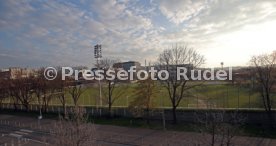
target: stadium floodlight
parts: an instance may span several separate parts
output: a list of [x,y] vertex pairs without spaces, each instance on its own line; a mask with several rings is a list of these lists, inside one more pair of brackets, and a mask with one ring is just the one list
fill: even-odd
[[101,45],[98,45],[98,44],[94,46],[94,57],[97,59],[102,58],[102,54]]
[[[103,58],[102,57],[102,52],[101,45],[98,44],[94,46],[94,58],[97,59],[97,67],[99,71],[99,59]],[[99,94],[100,98],[100,106],[102,106],[102,90],[101,92],[102,88],[101,90],[101,84],[100,80],[98,80],[99,82],[99,92],[100,96]]]

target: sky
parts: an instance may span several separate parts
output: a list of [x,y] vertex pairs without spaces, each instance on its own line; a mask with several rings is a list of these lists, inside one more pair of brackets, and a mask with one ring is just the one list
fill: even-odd
[[220,66],[220,62],[224,62],[224,66],[243,66],[248,65],[250,58],[254,55],[269,53],[276,49],[276,0],[139,0],[54,0],[0,0],[0,68],[15,67],[70,66],[91,66],[95,63],[93,46],[97,44],[102,44],[103,58],[119,59],[122,61],[139,61],[142,65],[146,59],[149,62],[154,62],[162,51],[176,45],[186,45],[197,50],[201,54],[205,56],[206,60],[205,67],[213,67]]

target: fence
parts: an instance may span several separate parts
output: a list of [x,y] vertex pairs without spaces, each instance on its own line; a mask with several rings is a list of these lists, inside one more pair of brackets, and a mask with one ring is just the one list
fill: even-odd
[[[247,117],[247,122],[250,123],[263,123],[264,120],[267,120],[266,114],[264,110],[255,108],[254,110],[252,109],[245,109],[247,108],[239,109],[230,108],[226,109],[220,108],[212,109],[212,111],[216,112],[217,111],[224,111],[226,114],[234,112],[238,112],[242,114],[246,117]],[[177,119],[182,122],[194,122],[198,119],[195,119],[195,113],[207,111],[206,109],[201,109],[184,108],[176,110]],[[150,117],[148,117],[152,120],[163,120],[170,121],[173,119],[172,115],[172,110],[167,108],[155,108],[150,111]],[[109,114],[108,108],[102,107],[101,108],[97,107],[89,106],[91,107],[85,106],[79,108],[85,108],[86,113],[93,117],[103,117]],[[128,108],[124,107],[115,107],[117,108],[112,108],[112,112],[113,116],[129,118],[133,118],[135,117]],[[62,106],[49,106],[47,110],[47,114],[48,113],[62,114],[64,111]],[[9,110],[14,110],[14,105],[10,104],[1,104],[0,108],[4,109]],[[40,109],[38,105],[30,105],[29,111],[32,112],[39,112]],[[19,105],[18,110],[22,111],[26,111],[22,105]],[[68,113],[71,109],[72,111],[72,106],[68,106],[67,105],[66,110]],[[276,117],[276,112],[274,109],[273,112],[273,116]]]
[[[263,108],[263,104],[262,99],[259,93],[255,90],[245,85],[220,84],[215,84],[210,84],[202,86],[197,87],[191,90],[190,96],[185,96],[181,101],[178,108],[188,108],[205,109],[211,106],[217,108],[236,108],[241,109],[246,108],[248,109]],[[79,105],[84,106],[100,106],[100,101],[99,96],[97,91],[90,88],[82,95],[81,95],[78,101]],[[153,100],[156,107],[163,108],[167,108],[171,107],[171,102],[168,95],[166,89],[159,89],[158,94]],[[128,107],[131,102],[134,98],[132,94],[127,91],[127,93],[123,95],[114,102],[113,107]],[[50,105],[57,106],[61,105],[60,101],[56,98],[52,98],[49,102]],[[73,105],[73,100],[69,96],[65,99],[68,106]],[[13,103],[13,99],[8,98],[3,101],[5,103]],[[272,107],[276,109],[276,102],[272,102]],[[272,93],[273,97],[272,100],[276,100],[276,94]],[[103,102],[103,106],[107,106],[107,103],[104,98]],[[30,104],[36,104],[38,103],[34,97],[34,101]]]

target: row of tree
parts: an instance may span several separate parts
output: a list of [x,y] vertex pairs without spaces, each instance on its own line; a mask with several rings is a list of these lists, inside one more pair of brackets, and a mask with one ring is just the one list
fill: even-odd
[[[0,80],[0,103],[7,97],[11,98],[16,110],[18,104],[22,104],[28,111],[31,102],[36,101],[40,106],[42,110],[47,111],[49,103],[53,98],[57,98],[60,100],[65,112],[66,108],[66,98],[67,92],[71,97],[74,105],[78,106],[78,101],[81,95],[85,90],[82,85],[79,85],[77,81],[69,79],[63,80],[61,78],[61,73],[59,73],[56,79],[51,81],[45,79],[43,73],[44,69],[40,69],[35,76],[24,78],[19,78],[11,80]],[[139,81],[135,89],[135,93],[130,95],[125,95],[125,93],[127,86],[120,88],[122,85],[116,77],[114,80],[106,80],[102,82],[103,86],[103,100],[108,106],[110,117],[112,114],[112,106],[116,100],[123,96],[134,96],[137,98],[130,104],[131,110],[146,110],[148,112],[153,106],[153,99],[158,91],[156,87],[156,81],[152,81],[150,78],[143,81]],[[273,121],[272,105],[273,101],[273,95],[272,93],[275,88],[276,69],[275,65],[276,61],[276,51],[271,54],[260,55],[252,57],[251,63],[253,72],[252,76],[254,77],[258,86],[258,90],[262,99],[265,110],[270,120]],[[155,62],[155,67],[171,72],[176,71],[177,66],[182,65],[187,65],[191,67],[190,69],[194,69],[199,67],[206,62],[205,61],[204,57],[195,50],[186,46],[175,46],[170,49],[166,49],[160,54],[156,63]],[[173,122],[177,124],[177,113],[176,115],[177,108],[184,97],[191,96],[189,91],[197,86],[203,85],[197,82],[188,83],[192,81],[184,79],[177,80],[176,76],[169,76],[169,79],[164,81],[160,81],[160,84],[167,90],[172,107]],[[119,61],[107,59],[102,59],[96,67],[106,70],[111,69],[118,71],[113,66],[113,64]]]
[[13,105],[15,110],[17,110],[19,105],[23,105],[28,112],[30,108],[30,104],[35,103],[39,105],[40,109],[45,112],[48,110],[49,105],[50,101],[54,99],[58,99],[66,112],[66,94],[70,96],[72,99],[74,106],[77,106],[80,96],[85,90],[82,86],[72,79],[69,78],[63,81],[60,74],[53,80],[49,80],[45,79],[43,71],[45,70],[42,68],[32,75],[27,77],[21,77],[20,73],[16,79],[4,79],[0,80],[0,99],[1,103],[6,99],[10,100]]

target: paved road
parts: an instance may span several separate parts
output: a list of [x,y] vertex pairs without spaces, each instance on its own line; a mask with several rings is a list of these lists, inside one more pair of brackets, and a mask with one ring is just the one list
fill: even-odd
[[[181,132],[163,131],[146,129],[121,127],[117,126],[101,125],[93,125],[92,127],[94,131],[91,134],[90,145],[107,146],[135,146],[142,145],[153,146],[155,145],[159,146],[163,145],[170,146],[183,146],[200,144],[204,143],[209,139],[210,139],[208,135],[203,135],[198,133],[186,132]],[[37,119],[33,118],[15,116],[5,115],[0,115],[0,146],[7,144],[9,145],[34,146],[38,146],[53,145],[55,137],[53,133],[53,120],[49,120],[45,119],[39,122]],[[276,146],[276,140],[272,139],[257,138],[247,137],[235,137],[234,141],[235,145],[244,146]]]

